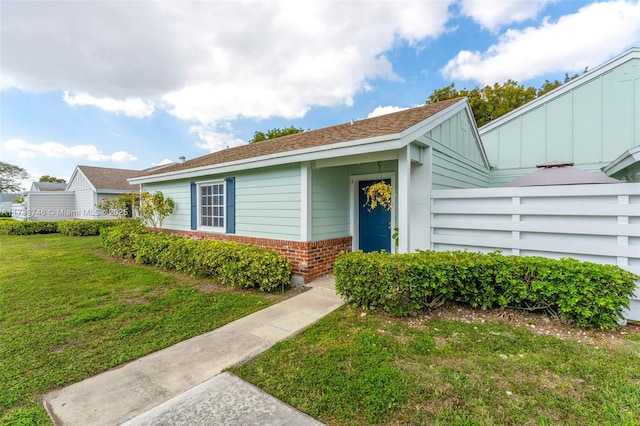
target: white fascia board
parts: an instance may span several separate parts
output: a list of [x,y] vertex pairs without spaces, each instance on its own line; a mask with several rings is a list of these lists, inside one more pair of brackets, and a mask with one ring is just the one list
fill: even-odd
[[480,135],[490,131],[508,121],[537,107],[551,99],[559,96],[583,84],[592,79],[601,75],[626,62],[633,59],[640,59],[640,48],[632,48],[619,55],[570,81],[563,84],[559,87],[500,117],[483,126],[479,130]]
[[120,194],[133,193],[137,193],[139,189],[135,188],[132,188],[128,190],[122,189],[102,189],[94,191],[97,193],[106,194]]
[[445,120],[449,119],[462,110],[468,105],[468,101],[464,98],[445,109],[433,115],[411,127],[402,132],[401,135],[404,142],[402,146],[403,147],[409,144]]
[[610,163],[602,168],[603,172],[607,175],[610,176],[635,163],[640,161],[640,146],[638,146],[626,151]]
[[29,191],[28,190],[27,195],[33,194],[37,194],[38,197],[43,196],[47,197],[60,195],[65,194],[70,195],[76,193],[73,191],[69,191],[63,190],[65,191]]
[[254,157],[220,164],[204,166],[172,172],[128,179],[128,183],[135,184],[157,182],[191,178],[208,175],[232,173],[237,171],[295,163],[305,161],[313,161],[321,159],[394,149],[401,148],[401,135],[396,134],[345,142],[299,150],[273,154],[260,157]]
[[476,125],[475,124],[475,120],[468,100],[466,97],[446,109],[434,115],[428,119],[414,126],[406,131],[407,135],[403,131],[403,138],[407,143],[417,142],[423,146],[429,146],[419,139],[422,136],[432,128],[462,111],[466,111],[467,116],[473,125],[473,131],[478,142],[485,165],[489,169],[490,167],[487,155],[483,146],[481,138]]

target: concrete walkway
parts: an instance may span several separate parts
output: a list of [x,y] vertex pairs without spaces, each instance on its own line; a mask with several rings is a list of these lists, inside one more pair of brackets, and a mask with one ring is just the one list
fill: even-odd
[[[223,417],[225,424],[319,424],[314,420],[301,413],[229,373],[213,378],[227,368],[256,356],[277,342],[294,335],[342,305],[342,299],[335,294],[333,277],[327,277],[310,284],[313,288],[308,291],[207,333],[193,338],[44,396],[41,401],[56,425],[120,425],[130,420],[132,424],[184,424],[195,425],[219,424]],[[200,412],[200,422],[195,418]]]

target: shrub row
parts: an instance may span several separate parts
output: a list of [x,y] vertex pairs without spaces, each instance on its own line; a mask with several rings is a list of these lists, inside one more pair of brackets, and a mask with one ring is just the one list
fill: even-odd
[[134,260],[139,263],[152,265],[184,272],[191,275],[214,279],[226,285],[239,288],[254,288],[269,292],[287,288],[290,284],[291,270],[289,260],[280,256],[277,252],[256,246],[225,241],[204,240],[198,241],[170,234],[151,232],[139,225],[129,223],[101,231],[104,249],[111,255]]
[[12,212],[10,211],[0,211],[0,218],[11,218],[12,216]]
[[497,252],[486,254],[459,251],[453,252],[438,252],[426,251],[411,254],[367,253],[357,252],[344,254],[338,258],[334,266],[337,292],[356,305],[362,307],[377,307],[395,315],[404,316],[418,309],[436,306],[447,301],[460,301],[473,307],[488,308],[509,307],[530,310],[545,310],[580,326],[592,328],[614,328],[622,317],[623,310],[629,306],[629,298],[634,292],[637,276],[617,266],[596,264],[568,258],[557,260],[539,257],[504,256]]
[[23,235],[58,233],[57,222],[29,222],[14,220],[4,220],[0,222],[0,233],[11,235]]
[[118,225],[117,221],[111,220],[77,220],[55,221],[34,221],[32,222],[11,220],[0,222],[0,233],[12,235],[25,235],[40,234],[59,233],[69,236],[94,236],[99,235],[101,229]]

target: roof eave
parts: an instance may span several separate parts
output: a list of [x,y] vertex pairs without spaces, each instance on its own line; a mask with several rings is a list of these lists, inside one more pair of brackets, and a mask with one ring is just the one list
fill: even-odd
[[602,168],[602,170],[607,176],[611,176],[636,163],[640,161],[640,146],[637,146],[626,151],[611,162],[607,165]]
[[[162,181],[184,179],[213,174],[229,173],[239,170],[246,170],[249,164],[251,169],[270,166],[280,165],[303,161],[312,161],[329,157],[334,157],[346,155],[351,155],[350,149],[367,145],[374,145],[380,149],[382,143],[386,146],[379,150],[397,149],[402,147],[402,134],[394,134],[324,145],[292,151],[288,151],[217,164],[197,167],[170,172],[131,178],[127,180],[131,184],[139,184]],[[388,143],[394,147],[387,147]],[[360,151],[363,153],[368,151]]]

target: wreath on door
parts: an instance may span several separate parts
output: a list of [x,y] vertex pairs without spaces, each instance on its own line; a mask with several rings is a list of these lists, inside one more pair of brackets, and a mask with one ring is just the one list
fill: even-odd
[[370,211],[379,206],[391,211],[392,205],[392,186],[384,181],[380,181],[366,187],[362,188],[366,196],[366,201],[364,205]]

